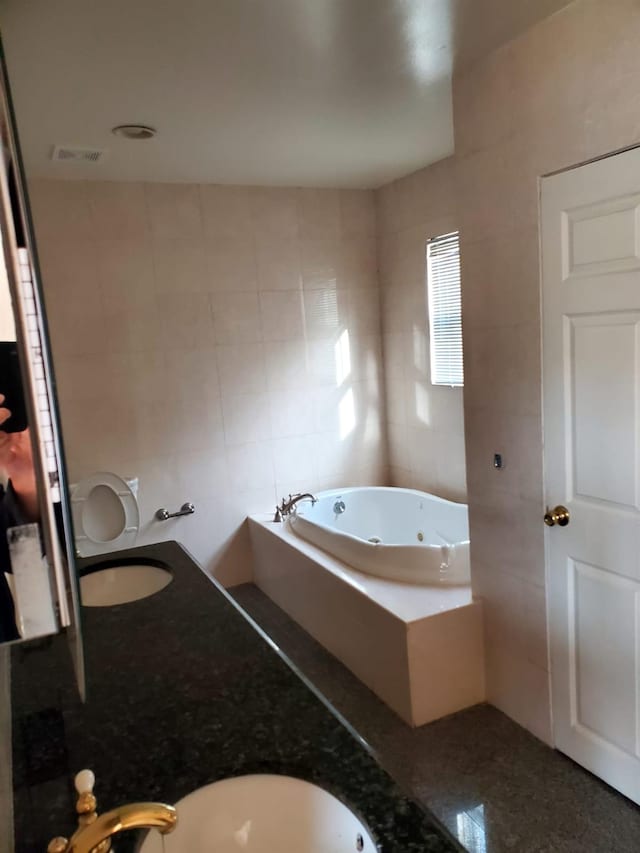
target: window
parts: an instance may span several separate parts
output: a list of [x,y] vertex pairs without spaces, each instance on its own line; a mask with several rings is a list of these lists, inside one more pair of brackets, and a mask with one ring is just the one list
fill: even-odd
[[463,386],[463,364],[460,269],[459,232],[453,232],[429,240],[427,244],[427,276],[430,334],[431,383],[435,385]]

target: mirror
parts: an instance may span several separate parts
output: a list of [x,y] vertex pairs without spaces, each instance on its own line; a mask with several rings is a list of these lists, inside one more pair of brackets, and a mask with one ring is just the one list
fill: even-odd
[[67,504],[64,462],[60,442],[54,379],[48,345],[48,335],[38,277],[38,271],[5,70],[1,68],[0,127],[2,138],[2,162],[0,166],[0,343],[0,644],[31,640],[69,629],[75,660],[81,669],[81,648],[77,636],[78,609],[71,530]]

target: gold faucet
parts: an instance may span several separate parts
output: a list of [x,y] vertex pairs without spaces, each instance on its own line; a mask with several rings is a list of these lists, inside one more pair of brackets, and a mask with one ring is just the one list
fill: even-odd
[[76,806],[76,810],[79,816],[79,828],[70,839],[59,837],[52,839],[47,848],[47,853],[107,853],[111,848],[111,837],[125,830],[140,828],[149,829],[156,828],[162,834],[167,834],[175,828],[177,821],[177,813],[174,807],[159,803],[147,802],[125,805],[98,816],[96,809],[97,804],[93,791],[95,777],[91,770],[83,770],[75,776],[75,786],[79,795]]

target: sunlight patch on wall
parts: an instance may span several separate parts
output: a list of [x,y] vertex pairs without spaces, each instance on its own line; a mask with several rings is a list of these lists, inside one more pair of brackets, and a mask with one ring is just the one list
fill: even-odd
[[370,408],[366,415],[364,420],[363,441],[365,443],[374,446],[381,438],[381,431],[379,419],[377,417],[375,409]]
[[346,328],[340,335],[335,344],[336,381],[338,386],[341,386],[351,373],[351,356],[349,336],[349,332]]
[[429,355],[427,337],[423,329],[417,326],[413,326],[413,359],[415,368],[426,376],[427,374],[427,367],[429,363]]
[[429,391],[427,387],[423,382],[418,380],[414,385],[415,390],[414,394],[415,402],[415,414],[417,419],[428,426],[430,423],[430,406]]
[[355,403],[353,389],[349,388],[340,400],[338,411],[339,411],[339,432],[341,441],[345,439],[354,431],[356,424],[356,420]]

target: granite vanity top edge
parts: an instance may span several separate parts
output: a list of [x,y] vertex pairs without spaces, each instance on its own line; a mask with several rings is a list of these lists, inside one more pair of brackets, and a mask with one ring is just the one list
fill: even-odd
[[[87,666],[87,703],[78,701],[64,635],[32,653],[17,647],[13,655],[14,793],[17,844],[15,853],[31,853],[54,835],[70,831],[73,774],[84,765],[95,767],[103,810],[123,802],[160,798],[173,803],[197,788],[221,778],[255,772],[285,773],[316,783],[346,802],[372,830],[383,853],[447,853],[464,850],[443,825],[392,780],[369,745],[214,577],[205,572],[181,544],[172,540],[79,561],[80,574],[93,564],[140,560],[169,566],[174,580],[155,595],[131,604],[105,608],[83,608],[82,619]],[[127,755],[127,773],[119,772],[114,756]],[[120,840],[120,853],[136,850],[136,843]],[[204,588],[220,595],[204,595]],[[57,677],[66,667],[66,678]]]

